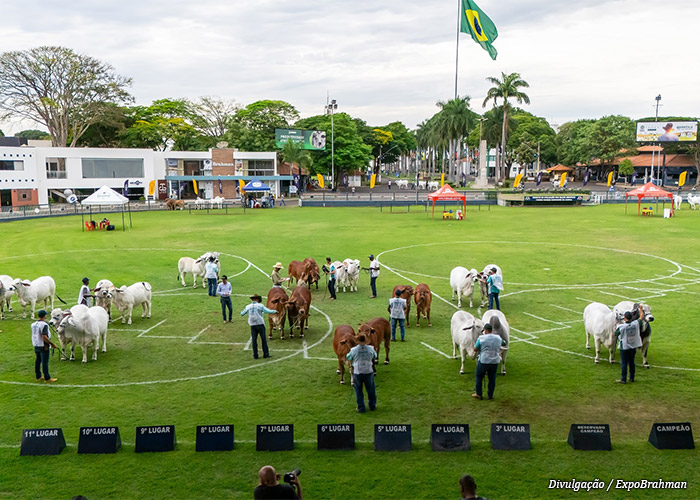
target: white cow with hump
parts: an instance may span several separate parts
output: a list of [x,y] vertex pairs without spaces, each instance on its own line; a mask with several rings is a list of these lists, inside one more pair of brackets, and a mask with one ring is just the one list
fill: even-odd
[[462,266],[458,266],[453,268],[450,274],[450,285],[452,289],[452,300],[455,300],[455,294],[457,295],[458,307],[461,307],[461,302],[462,296],[469,297],[469,307],[473,307],[473,302],[474,282],[478,272],[474,269],[468,270]]
[[52,310],[49,324],[56,327],[63,351],[61,359],[66,360],[65,351],[67,345],[71,344],[70,360],[75,360],[75,349],[76,345],[81,347],[83,356],[82,363],[87,363],[87,350],[89,345],[93,343],[94,349],[92,359],[96,362],[101,340],[102,344],[102,352],[106,352],[106,342],[109,319],[107,312],[103,307],[99,306],[88,307],[82,304],[71,307],[70,312],[57,309]]
[[56,292],[56,288],[55,281],[50,276],[43,276],[31,281],[27,280],[15,279],[12,284],[12,288],[18,296],[19,302],[23,309],[23,318],[26,318],[26,307],[31,306],[31,318],[34,318],[37,302],[44,301],[44,309],[51,310],[54,306],[54,299]]
[[477,353],[474,347],[478,338],[483,332],[483,328],[484,324],[482,320],[476,318],[466,311],[456,311],[452,317],[451,322],[451,333],[453,348],[453,358],[456,358],[456,350],[459,348],[461,360],[460,374],[465,374],[464,368],[465,356],[469,356],[472,359],[476,359]]
[[120,311],[122,315],[121,322],[125,323],[128,317],[128,324],[132,324],[132,311],[135,306],[141,305],[143,309],[142,317],[151,318],[151,295],[152,286],[147,282],[143,281],[132,284],[128,287],[124,285],[114,290],[114,295],[113,300],[114,304]]
[[595,363],[599,364],[600,346],[602,343],[609,351],[609,362],[614,364],[614,354],[616,349],[617,339],[615,332],[618,326],[622,321],[622,316],[614,311],[611,311],[606,305],[596,302],[591,302],[584,310],[583,317],[586,335],[586,349],[590,349],[590,336],[593,335],[595,344]]
[[111,281],[106,279],[103,279],[98,281],[94,290],[94,294],[96,299],[96,305],[104,308],[107,312],[109,317],[111,317],[111,305],[114,293],[115,287]]
[[14,280],[8,275],[0,275],[0,282],[4,291],[2,298],[4,305],[8,310],[9,312],[13,312],[12,305],[12,298],[15,294],[14,288],[12,286]]
[[360,261],[357,259],[348,259],[343,260],[343,271],[342,280],[339,277],[338,284],[342,281],[343,293],[346,290],[346,286],[349,287],[351,292],[358,291],[357,284],[359,279],[360,265]]
[[700,204],[700,194],[696,195],[692,194],[688,194],[687,197],[687,201],[691,209],[695,210],[697,205]]
[[492,327],[492,333],[500,336],[505,341],[506,345],[501,347],[500,357],[501,355],[501,371],[502,375],[506,375],[506,359],[508,352],[509,346],[510,328],[505,316],[500,310],[488,310],[483,314],[482,319],[484,324],[489,323]]
[[205,277],[205,266],[208,260],[213,257],[218,267],[219,265],[219,272],[221,272],[219,260],[219,252],[206,252],[196,260],[190,257],[183,257],[178,260],[178,277],[181,281],[182,285],[186,287],[185,278],[186,274],[192,274],[193,278],[193,288],[196,288],[197,277],[201,277],[202,287],[207,288]]

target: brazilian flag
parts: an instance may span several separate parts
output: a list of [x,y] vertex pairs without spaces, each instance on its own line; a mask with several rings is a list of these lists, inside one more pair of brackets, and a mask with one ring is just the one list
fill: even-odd
[[497,50],[493,47],[492,42],[498,37],[498,32],[494,24],[488,16],[471,0],[462,0],[461,21],[461,32],[470,34],[473,40],[482,46],[483,49],[487,51],[493,60],[497,58]]

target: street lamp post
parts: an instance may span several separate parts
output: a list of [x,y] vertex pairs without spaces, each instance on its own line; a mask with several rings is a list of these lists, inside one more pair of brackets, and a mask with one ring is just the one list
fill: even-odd
[[337,104],[335,98],[326,104],[326,114],[330,114],[331,118],[331,169],[331,190],[333,190],[335,178],[334,180],[334,122],[333,118],[334,112],[337,108]]

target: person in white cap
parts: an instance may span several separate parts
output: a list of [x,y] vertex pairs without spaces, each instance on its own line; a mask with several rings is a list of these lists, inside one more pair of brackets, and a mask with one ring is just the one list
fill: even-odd
[[372,290],[372,294],[370,298],[377,298],[376,284],[376,280],[380,273],[378,260],[377,262],[373,254],[369,256],[370,264],[369,268],[363,268],[364,270],[368,270],[370,274],[370,285]]
[[281,262],[277,262],[273,267],[273,271],[270,276],[272,283],[273,287],[277,288],[281,287],[283,282],[289,280],[289,278],[282,278],[279,273],[283,266]]

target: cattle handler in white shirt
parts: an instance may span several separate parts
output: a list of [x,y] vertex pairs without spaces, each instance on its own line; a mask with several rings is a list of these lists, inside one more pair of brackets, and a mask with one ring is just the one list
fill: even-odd
[[629,382],[633,383],[635,380],[635,357],[637,349],[642,346],[641,336],[640,334],[644,316],[644,311],[642,307],[639,307],[639,320],[632,320],[633,315],[630,310],[624,313],[625,323],[618,326],[616,334],[620,341],[621,373],[621,378],[615,382],[623,384],[627,384],[627,372],[629,366]]
[[268,308],[262,304],[262,297],[257,294],[250,297],[253,302],[245,307],[240,316],[248,315],[248,320],[251,330],[251,335],[253,354],[254,359],[258,359],[257,337],[260,336],[263,353],[263,358],[267,358],[271,357],[268,348],[265,332],[265,323],[263,317],[263,313],[274,314],[278,312]]
[[82,280],[82,285],[79,293],[78,304],[83,305],[90,307],[90,298],[95,296],[90,293],[89,284],[89,278],[85,277]]
[[[222,313],[224,323],[232,323],[232,303],[230,298],[232,291],[232,286],[230,282],[228,282],[226,275],[222,275],[222,282],[217,285],[216,295],[220,295],[220,298]],[[228,309],[228,321],[226,312]]]
[[482,385],[484,377],[488,375],[488,399],[493,399],[496,382],[496,374],[498,365],[501,360],[500,353],[501,347],[506,345],[505,340],[492,332],[493,328],[489,322],[484,325],[484,333],[480,335],[475,344],[475,350],[479,353],[476,370],[475,391],[471,396],[479,400],[483,399],[482,392]]
[[31,324],[31,332],[32,342],[35,353],[35,372],[37,382],[52,383],[57,381],[57,378],[51,378],[49,372],[49,359],[50,355],[49,346],[54,348],[58,347],[50,340],[50,332],[46,320],[47,312],[43,309],[38,312],[38,320]]

